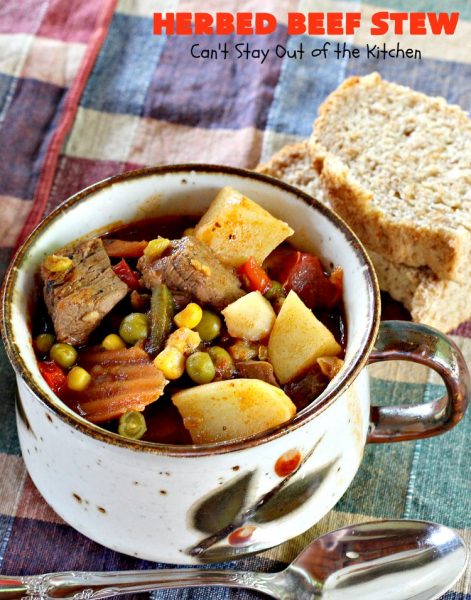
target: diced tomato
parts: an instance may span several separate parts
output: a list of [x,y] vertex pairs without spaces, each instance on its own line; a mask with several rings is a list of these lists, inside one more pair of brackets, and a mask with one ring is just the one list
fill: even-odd
[[105,237],[104,242],[105,249],[109,257],[116,258],[138,258],[142,256],[148,243],[147,241],[133,241],[114,239],[106,239]]
[[127,284],[130,289],[135,290],[140,289],[139,277],[129,266],[123,258],[120,262],[113,267],[113,270],[118,277],[125,283]]
[[265,261],[263,266],[271,278],[276,280],[283,284],[288,280],[291,272],[296,266],[300,260],[301,252],[288,247],[280,247],[270,254]]
[[254,257],[250,257],[238,270],[239,276],[245,284],[246,283],[251,291],[259,291],[263,294],[266,293],[271,286],[271,280],[263,269],[256,261]]
[[59,396],[67,387],[67,378],[63,370],[53,361],[39,361],[38,366],[41,374],[53,392]]
[[266,261],[266,265],[272,277],[280,282],[287,291],[294,290],[309,308],[331,308],[341,300],[343,274],[342,269],[338,267],[333,271],[330,277],[326,275],[319,259],[314,255],[287,248],[283,248],[274,252]]

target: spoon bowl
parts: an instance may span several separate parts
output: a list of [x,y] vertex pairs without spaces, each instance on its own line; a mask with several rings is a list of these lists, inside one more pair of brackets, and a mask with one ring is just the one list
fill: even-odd
[[54,598],[90,600],[128,593],[174,588],[210,586],[242,587],[262,592],[279,600],[428,600],[437,599],[451,587],[464,571],[468,557],[466,546],[460,536],[448,527],[424,521],[388,520],[353,525],[325,534],[309,544],[287,568],[275,574],[207,569],[172,569],[116,572],[78,572],[56,573],[26,577],[14,577],[0,576],[0,600],[12,600],[26,597],[46,600]]
[[346,527],[329,533],[315,540],[279,575],[285,577],[302,575],[305,579],[303,586],[307,589],[309,584],[313,586],[314,596],[302,595],[297,598],[321,598],[327,600],[344,600],[348,598],[366,600],[430,600],[439,597],[454,584],[464,571],[467,563],[467,549],[461,537],[447,527],[429,522],[400,520],[402,521],[379,521]]

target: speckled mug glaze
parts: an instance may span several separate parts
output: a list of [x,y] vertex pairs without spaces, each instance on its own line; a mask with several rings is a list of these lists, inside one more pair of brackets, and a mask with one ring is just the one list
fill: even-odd
[[[204,165],[181,165],[132,172],[106,180],[76,194],[45,219],[20,249],[7,275],[4,287],[2,334],[17,377],[19,391],[17,421],[22,452],[29,473],[44,498],[63,519],[86,536],[114,550],[153,561],[187,564],[227,560],[272,547],[307,530],[332,508],[349,486],[361,461],[370,426],[370,394],[365,366],[374,348],[379,326],[379,294],[376,279],[368,258],[353,233],[329,210],[294,188],[267,177],[236,169]],[[53,394],[39,373],[31,343],[29,309],[34,289],[34,276],[44,255],[89,232],[147,217],[170,214],[202,214],[221,187],[231,185],[289,223],[296,232],[291,241],[299,248],[318,253],[327,265],[340,265],[344,270],[344,297],[348,335],[345,366],[320,397],[286,425],[246,440],[201,446],[168,446],[127,440],[95,426],[71,411]],[[417,428],[393,422],[391,427],[374,441],[418,437]],[[421,435],[431,435],[451,426],[458,420],[454,404],[453,419],[422,431]],[[468,391],[461,390],[463,413]],[[432,334],[428,330],[416,333],[421,337]],[[381,432],[381,417],[374,416]],[[444,399],[446,408],[452,405],[451,399]]]

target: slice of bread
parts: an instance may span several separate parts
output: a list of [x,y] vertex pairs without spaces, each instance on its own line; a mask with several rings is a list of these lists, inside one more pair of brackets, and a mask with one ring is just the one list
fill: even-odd
[[392,261],[418,267],[427,266],[441,279],[464,281],[468,277],[467,268],[471,258],[471,120],[459,107],[448,105],[443,98],[432,98],[405,87],[383,81],[377,72],[363,77],[351,77],[329,96],[320,108],[310,143],[311,156],[328,190],[333,207],[352,227],[368,247]]
[[286,145],[273,155],[269,161],[256,167],[256,171],[282,180],[289,184],[299,188],[306,193],[329,207],[329,203],[319,176],[312,163],[309,153],[308,143],[307,140],[302,142]]
[[375,268],[381,288],[389,293],[391,297],[403,303],[405,307],[409,310],[414,321],[432,326],[446,333],[471,317],[471,281],[460,283],[449,280],[441,280],[427,268],[418,268],[395,264],[373,251],[367,250]]
[[[416,268],[394,263],[369,249],[369,255],[375,267],[378,277],[381,289],[388,292],[393,298],[403,303],[410,312],[414,321],[428,324],[446,332],[456,327],[471,316],[471,268],[468,266],[468,280],[462,284],[451,281],[440,280],[427,268]],[[307,142],[285,146],[266,163],[258,167],[256,171],[281,179],[314,197],[325,204],[330,204],[320,178],[313,166]]]

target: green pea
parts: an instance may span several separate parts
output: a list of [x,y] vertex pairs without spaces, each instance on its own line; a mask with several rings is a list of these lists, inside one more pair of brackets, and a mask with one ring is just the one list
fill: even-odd
[[277,281],[273,280],[271,285],[267,292],[265,293],[265,297],[270,301],[271,301],[279,297],[283,297],[285,296],[285,292],[283,287],[281,283]]
[[118,433],[124,437],[137,440],[142,438],[147,429],[145,418],[141,412],[135,411],[130,411],[122,414],[119,420]]
[[203,310],[202,318],[198,325],[194,328],[199,334],[202,341],[209,342],[216,338],[220,334],[221,330],[221,321],[220,317],[216,314],[208,310]]
[[218,376],[223,379],[228,379],[232,377],[235,371],[235,367],[234,362],[232,358],[228,352],[223,348],[219,346],[213,346],[208,349],[208,352],[213,362]]
[[39,354],[47,354],[53,346],[55,339],[53,334],[48,333],[44,333],[38,335],[34,341],[34,345],[36,350]]
[[75,363],[77,359],[78,354],[76,349],[72,346],[68,344],[62,343],[55,343],[51,348],[49,354],[51,359],[55,362],[60,366],[64,368],[68,368],[72,367]]
[[202,384],[210,383],[214,379],[216,372],[215,367],[209,354],[205,352],[196,352],[189,356],[186,361],[186,371],[189,376],[195,383]]
[[139,341],[148,338],[148,321],[147,316],[143,313],[131,313],[122,320],[119,330],[120,337],[128,344],[133,345]]

